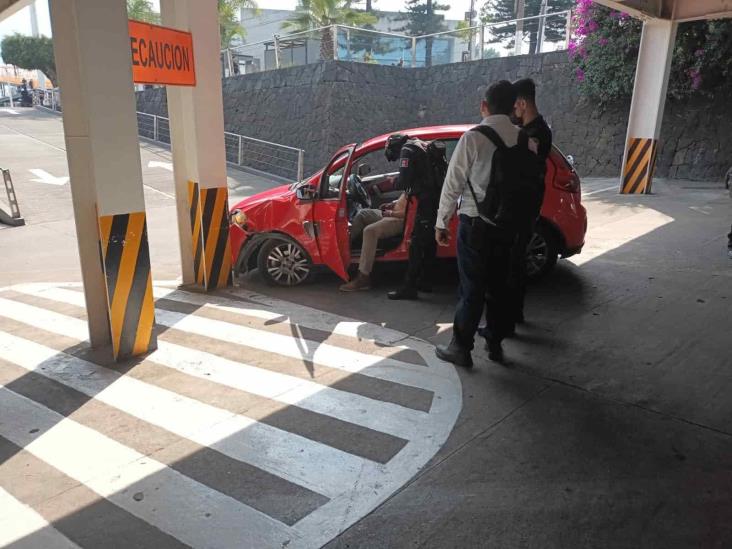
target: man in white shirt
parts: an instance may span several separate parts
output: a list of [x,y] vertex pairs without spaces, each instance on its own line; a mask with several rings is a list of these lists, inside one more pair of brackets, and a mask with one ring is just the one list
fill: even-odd
[[[511,244],[489,232],[491,221],[480,216],[478,205],[483,201],[490,182],[493,157],[497,147],[489,138],[477,131],[468,131],[462,136],[451,158],[441,195],[436,225],[436,238],[438,245],[447,246],[451,236],[447,227],[459,203],[459,226],[457,240],[459,279],[459,298],[453,326],[453,338],[449,345],[436,347],[436,353],[439,358],[463,367],[472,367],[472,352],[475,334],[485,306],[490,309],[490,318],[495,319],[489,327],[488,347],[490,360],[503,361],[502,339],[507,335],[512,320],[507,285],[510,266]],[[517,95],[511,83],[504,80],[490,86],[481,105],[482,125],[492,128],[508,147],[516,146],[520,130],[509,121]]]

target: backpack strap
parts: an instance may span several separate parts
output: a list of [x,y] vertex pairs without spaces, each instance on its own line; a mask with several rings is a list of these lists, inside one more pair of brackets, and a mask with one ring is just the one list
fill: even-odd
[[470,131],[474,131],[479,133],[483,135],[491,141],[497,148],[501,150],[507,148],[504,141],[496,131],[492,128],[486,125],[482,124],[470,129]]

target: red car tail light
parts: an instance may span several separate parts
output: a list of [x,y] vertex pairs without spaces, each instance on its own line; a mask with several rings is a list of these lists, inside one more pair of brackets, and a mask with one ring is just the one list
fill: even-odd
[[560,190],[571,193],[581,193],[581,183],[578,174],[574,171],[571,172],[562,170],[557,173],[553,182],[554,187]]

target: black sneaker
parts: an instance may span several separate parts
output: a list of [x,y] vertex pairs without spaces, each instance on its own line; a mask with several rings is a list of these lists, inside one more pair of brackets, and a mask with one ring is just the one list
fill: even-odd
[[387,297],[391,300],[418,300],[418,292],[416,288],[406,286],[396,290],[388,292]]
[[420,292],[427,293],[432,293],[433,291],[433,285],[427,282],[419,282],[417,286],[418,291]]
[[440,345],[435,348],[435,354],[440,359],[458,366],[466,368],[472,368],[473,364],[471,353],[459,347],[452,342],[448,346]]
[[487,342],[485,347],[488,352],[488,356],[491,361],[496,362],[500,364],[504,364],[505,362],[504,354],[502,346],[500,342],[492,341]]

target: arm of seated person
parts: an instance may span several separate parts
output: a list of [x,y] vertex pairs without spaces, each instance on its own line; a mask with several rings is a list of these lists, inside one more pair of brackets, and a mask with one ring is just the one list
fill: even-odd
[[408,200],[406,193],[402,193],[402,194],[396,202],[395,200],[394,206],[389,213],[387,217],[393,217],[401,219],[405,218],[407,202]]

